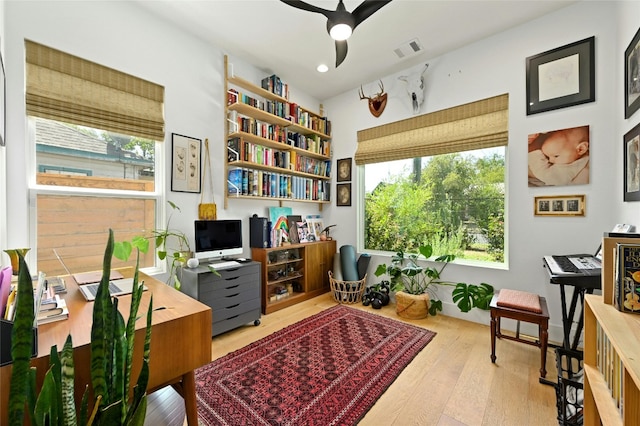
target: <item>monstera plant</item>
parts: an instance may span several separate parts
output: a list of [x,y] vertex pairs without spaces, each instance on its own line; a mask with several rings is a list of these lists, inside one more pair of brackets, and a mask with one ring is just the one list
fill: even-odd
[[149,374],[149,362],[152,310],[151,299],[146,317],[146,332],[144,345],[142,367],[131,397],[129,393],[134,343],[135,324],[144,286],[138,283],[138,261],[133,275],[134,287],[128,321],[125,323],[123,316],[118,310],[118,299],[109,297],[108,285],[114,246],[113,230],[109,230],[108,242],[104,254],[102,278],[93,307],[93,321],[91,331],[91,384],[95,398],[90,412],[88,385],[81,401],[75,401],[74,394],[75,383],[72,338],[68,336],[60,354],[54,345],[50,352],[50,365],[40,389],[36,389],[36,371],[29,366],[33,335],[32,326],[34,321],[33,290],[29,271],[24,258],[20,255],[17,308],[13,329],[11,350],[13,362],[9,401],[9,426],[20,426],[24,423],[26,409],[31,425],[120,425],[143,426],[146,413],[146,390]]
[[[391,290],[396,292],[397,301],[399,292],[402,299],[404,294],[420,296],[428,306],[428,313],[435,316],[438,311],[442,311],[442,301],[438,299],[436,285],[442,285],[455,287],[452,293],[452,298],[454,302],[462,312],[468,312],[473,308],[488,310],[490,301],[494,293],[494,288],[485,282],[478,285],[460,282],[456,283],[442,279],[441,276],[447,264],[455,259],[455,255],[448,254],[439,256],[434,259],[435,266],[422,266],[417,262],[422,255],[426,261],[433,255],[433,249],[431,245],[424,245],[419,248],[419,254],[407,254],[402,250],[393,255],[391,265],[382,264],[377,267],[374,275],[379,276],[386,274],[390,277],[391,285]],[[406,303],[416,304],[415,300]]]

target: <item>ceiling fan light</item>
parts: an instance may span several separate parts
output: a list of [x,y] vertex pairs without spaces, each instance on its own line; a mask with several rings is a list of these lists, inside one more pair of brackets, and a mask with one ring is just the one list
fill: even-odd
[[352,33],[352,28],[348,25],[343,23],[339,23],[330,28],[329,32],[331,36],[334,40],[340,41],[348,39]]

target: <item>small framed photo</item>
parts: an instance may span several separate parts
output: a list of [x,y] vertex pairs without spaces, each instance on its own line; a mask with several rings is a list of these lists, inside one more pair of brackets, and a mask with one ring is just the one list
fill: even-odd
[[630,118],[640,107],[640,28],[634,36],[631,42],[625,51],[625,62],[624,66],[625,78],[625,119]]
[[595,36],[526,58],[526,107],[527,115],[558,109],[595,101]]
[[634,128],[624,135],[623,148],[624,180],[623,201],[640,201],[640,123],[634,127]]
[[338,169],[337,178],[337,182],[346,182],[351,181],[352,169],[352,158],[347,158],[343,159],[337,159],[337,171]]
[[337,184],[337,193],[336,206],[351,206],[351,183],[344,183],[342,184]]
[[171,191],[178,192],[182,192],[201,193],[201,148],[202,142],[201,140],[178,134],[172,133],[172,155],[171,178]]
[[534,199],[534,216],[585,216],[585,195],[560,195],[558,196],[536,196]]

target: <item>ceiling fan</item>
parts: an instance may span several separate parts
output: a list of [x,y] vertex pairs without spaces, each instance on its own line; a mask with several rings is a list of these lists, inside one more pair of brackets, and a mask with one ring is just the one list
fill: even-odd
[[335,11],[325,9],[312,5],[300,0],[279,0],[284,3],[296,8],[312,12],[320,13],[327,17],[327,30],[331,36],[335,40],[336,50],[336,68],[343,62],[346,57],[348,48],[346,39],[348,39],[356,27],[378,10],[392,0],[365,0],[351,12],[347,11],[342,0],[340,0]]

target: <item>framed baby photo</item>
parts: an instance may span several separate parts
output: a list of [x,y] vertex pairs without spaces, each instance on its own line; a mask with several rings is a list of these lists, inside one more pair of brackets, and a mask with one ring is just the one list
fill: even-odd
[[526,58],[526,110],[529,115],[595,101],[595,38],[594,36]]
[[624,187],[623,192],[623,201],[640,201],[640,123],[634,127],[634,128],[624,135],[623,152]]
[[336,184],[337,193],[336,206],[351,206],[351,183]]
[[337,159],[337,171],[338,169],[337,178],[337,182],[347,182],[351,181],[352,169],[352,158],[347,158],[343,159]]
[[585,216],[585,195],[558,195],[556,196],[536,196],[534,199],[534,216]]
[[631,42],[625,51],[625,62],[624,66],[625,76],[625,119],[630,118],[640,107],[640,28],[634,36]]

